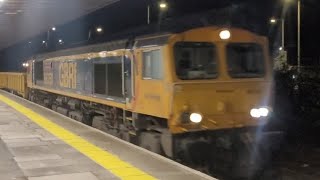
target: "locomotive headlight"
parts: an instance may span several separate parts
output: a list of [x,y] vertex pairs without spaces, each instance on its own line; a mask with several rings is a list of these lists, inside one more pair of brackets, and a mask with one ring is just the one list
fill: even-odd
[[251,109],[250,114],[252,117],[256,118],[260,118],[261,117],[260,114],[259,109]]
[[201,122],[203,117],[202,116],[201,114],[197,113],[192,113],[190,116],[190,121],[194,123],[200,123]]
[[270,111],[268,110],[270,109],[266,108],[262,107],[263,108],[257,108],[251,109],[250,114],[251,116],[255,118],[266,117],[268,116]]
[[231,35],[231,32],[228,30],[224,30],[222,31],[221,31],[219,35],[222,40],[226,40],[230,39]]
[[259,110],[260,116],[265,117],[267,117],[269,114],[269,110],[266,108],[259,108]]

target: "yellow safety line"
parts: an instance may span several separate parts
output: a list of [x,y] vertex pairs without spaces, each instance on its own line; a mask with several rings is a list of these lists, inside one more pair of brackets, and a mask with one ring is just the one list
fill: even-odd
[[31,120],[55,136],[71,146],[86,156],[112,173],[116,176],[122,179],[127,180],[132,180],[136,179],[143,180],[152,180],[157,179],[130,164],[121,160],[121,159],[114,155],[94,145],[86,140],[75,134],[54,123],[46,118],[36,113],[30,109],[0,94],[0,100],[7,104],[19,112],[23,114]]

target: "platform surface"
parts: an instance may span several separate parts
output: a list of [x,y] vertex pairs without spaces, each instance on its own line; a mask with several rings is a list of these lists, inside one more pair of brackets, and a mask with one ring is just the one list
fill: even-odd
[[131,179],[144,180],[155,179],[174,180],[181,179],[186,180],[209,179],[213,178],[143,149],[102,132],[91,127],[87,126],[30,102],[0,90],[0,180],[66,180],[75,179],[80,180]]

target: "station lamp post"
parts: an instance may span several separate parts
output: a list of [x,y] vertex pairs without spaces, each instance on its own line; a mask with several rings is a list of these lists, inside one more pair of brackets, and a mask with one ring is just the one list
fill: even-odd
[[[298,72],[300,72],[301,66],[301,0],[297,0],[297,60]],[[286,3],[290,3],[294,0],[283,0],[285,4]],[[270,22],[272,23],[276,23],[276,19],[271,19]],[[284,21],[283,19],[282,21]]]
[[284,18],[279,19],[273,18],[271,18],[270,21],[271,24],[275,24],[280,21],[281,23],[281,48],[280,46],[279,50],[284,50],[285,46],[285,22]]
[[98,26],[94,28],[91,28],[89,29],[87,41],[89,41],[91,38],[93,33],[94,34],[103,34],[104,29],[102,28],[104,27]]
[[297,37],[298,35],[297,39],[298,43],[297,41],[297,57],[298,71],[300,74],[301,62],[301,0],[298,0],[297,15]]
[[[168,3],[166,1],[162,0],[159,2],[159,5],[160,11],[165,11],[168,7]],[[150,10],[151,12],[150,8],[151,10],[150,4],[148,4],[147,9],[147,24],[150,24],[151,20],[150,22]]]

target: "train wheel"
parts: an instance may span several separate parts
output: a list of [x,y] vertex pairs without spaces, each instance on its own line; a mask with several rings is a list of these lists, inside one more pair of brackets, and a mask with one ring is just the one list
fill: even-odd
[[160,154],[162,153],[160,142],[160,135],[159,133],[149,132],[142,132],[140,135],[139,140],[140,138],[139,144],[140,146],[155,153]]

